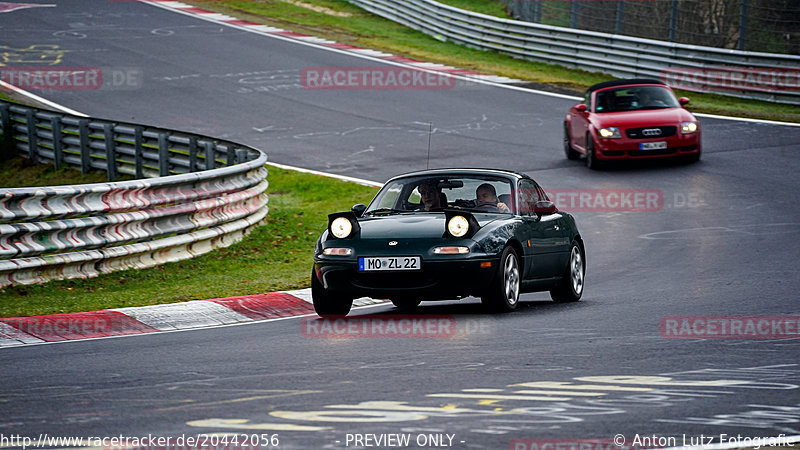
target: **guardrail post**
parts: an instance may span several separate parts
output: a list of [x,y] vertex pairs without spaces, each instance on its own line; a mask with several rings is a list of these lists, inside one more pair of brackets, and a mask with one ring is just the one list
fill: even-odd
[[616,21],[615,34],[622,34],[623,23],[624,11],[624,5],[625,0],[618,0],[617,7],[616,17]]
[[114,129],[113,124],[109,123],[103,124],[107,169],[107,176],[109,181],[113,181],[117,178],[116,155],[116,143],[114,137]]
[[28,146],[29,158],[33,164],[38,164],[39,160],[38,155],[38,141],[35,112],[34,110],[30,109],[26,111]]
[[214,150],[215,144],[212,142],[204,142],[205,150],[205,160],[206,170],[210,170],[215,168],[215,163]]
[[669,38],[668,38],[670,42],[675,42],[676,38],[677,23],[678,7],[678,0],[672,0],[671,9],[669,31]]
[[239,164],[243,163],[247,161],[248,153],[246,149],[236,149],[236,153],[235,164]]
[[80,149],[81,155],[81,171],[83,175],[89,172],[91,168],[91,149],[89,145],[89,121],[86,119],[80,119],[78,127],[79,129]]
[[226,162],[228,166],[231,166],[236,164],[236,160],[235,159],[236,157],[235,150],[229,143],[226,147]]
[[53,116],[51,120],[52,131],[53,139],[54,161],[54,165],[57,170],[62,164],[63,162],[63,153],[62,130],[62,124],[60,116]]
[[746,38],[747,23],[748,5],[748,0],[741,0],[740,14],[739,29],[739,38],[737,44],[738,50],[745,50]]
[[159,133],[158,140],[159,162],[159,176],[169,176],[169,151],[168,134],[161,132],[163,133]]
[[137,179],[144,178],[143,171],[143,130],[141,126],[134,127],[134,150],[135,176]]
[[[268,156],[252,147],[204,136],[128,123],[74,116],[0,100],[0,145],[8,138],[15,156],[27,157],[29,152],[41,162],[52,159],[56,164],[80,167],[84,173],[91,170],[107,170],[109,181],[88,186],[78,185],[37,188],[35,205],[19,206],[19,200],[31,197],[31,188],[4,188],[2,195],[16,200],[6,203],[0,222],[11,222],[3,232],[12,245],[0,257],[5,266],[0,268],[0,287],[67,278],[83,277],[134,267],[141,268],[200,254],[239,240],[251,229],[261,223],[268,213],[266,193],[261,190],[266,183],[267,170],[259,169]],[[217,206],[226,210],[242,202],[265,207],[249,209],[241,214],[210,214],[208,220],[194,221],[197,208],[204,208],[209,189],[229,198]],[[224,165],[226,150],[234,149],[234,158],[249,162],[221,170],[185,174],[186,145],[192,141],[195,170]],[[134,154],[147,175],[155,175],[156,148],[161,157],[161,168],[181,175],[123,182],[117,180],[132,174]],[[144,225],[130,232],[118,227],[133,220],[145,221]],[[164,210],[159,207],[181,203],[187,207]],[[30,240],[18,239],[21,232],[36,234]],[[202,163],[204,150],[209,159]],[[0,156],[8,148],[0,147]],[[27,139],[32,148],[24,147]]]
[[571,0],[571,15],[570,24],[571,22],[570,28],[578,28],[579,21],[578,17],[580,10],[580,5],[579,0]]
[[[755,66],[766,75],[771,74],[769,67],[782,66],[796,67],[798,56],[794,54],[760,53],[677,43],[687,38],[679,27],[683,12],[677,7],[684,4],[684,0],[658,0],[665,5],[665,12],[669,17],[669,40],[657,40],[586,30],[587,22],[583,18],[593,12],[587,7],[589,0],[563,0],[564,6],[554,21],[572,23],[574,29],[539,25],[523,21],[491,17],[460,9],[442,9],[425,0],[348,0],[365,10],[403,24],[439,39],[450,40],[478,48],[512,54],[516,57],[562,65],[621,77],[644,76],[656,79],[666,67],[687,67],[700,71],[699,76],[717,66],[725,66],[730,70]],[[800,104],[800,93],[773,79],[769,84],[751,89],[726,90],[720,94],[735,97],[760,99],[790,104]],[[536,5],[537,0],[504,0],[505,4],[514,9],[516,15],[526,15],[529,9],[518,7],[519,2]],[[623,21],[631,24],[630,8],[625,0]],[[719,0],[718,3],[742,5],[744,0]],[[620,6],[619,0],[609,0],[611,8]],[[631,32],[623,22],[622,33]],[[691,83],[686,83],[682,88],[692,88]],[[749,48],[754,44],[748,41],[744,45]],[[746,0],[748,5],[756,0]],[[549,10],[551,1],[545,3]]]
[[0,126],[2,126],[3,132],[3,138],[1,143],[0,141],[0,161],[10,159],[16,156],[16,152],[14,146],[14,130],[13,130],[10,118],[10,108],[8,104],[2,103],[0,106]]
[[198,170],[197,157],[197,139],[194,135],[189,138],[189,173],[194,172]]

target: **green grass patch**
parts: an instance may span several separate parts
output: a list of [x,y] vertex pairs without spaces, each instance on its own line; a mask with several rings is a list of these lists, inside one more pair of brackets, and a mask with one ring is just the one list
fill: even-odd
[[461,9],[501,18],[510,18],[510,15],[506,11],[505,6],[502,1],[496,0],[440,0],[438,2]]
[[[471,49],[465,46],[439,40],[368,12],[343,0],[264,0],[252,1],[230,0],[190,1],[193,5],[255,22],[321,37],[352,45],[380,50],[411,58],[440,63],[484,73],[491,73],[528,81],[536,88],[580,95],[591,84],[612,79],[609,75],[565,68],[560,66],[518,59],[494,52]],[[690,109],[697,112],[793,122],[800,122],[800,109],[796,106],[692,92],[679,94],[692,98]],[[500,17],[507,17],[501,4],[496,1],[474,0],[445,0],[447,4]]]
[[122,271],[93,278],[55,281],[40,285],[6,287],[0,294],[0,317],[12,317],[97,310],[121,307],[150,305],[191,300],[256,294],[309,287],[314,245],[317,238],[327,225],[327,215],[332,212],[348,210],[353,204],[369,202],[378,189],[324,177],[269,167],[269,213],[263,225],[256,228],[240,242],[224,249],[219,249],[194,259],[172,263],[148,269]]
[[80,171],[72,169],[65,165],[58,168],[51,165],[37,164],[31,164],[29,159],[16,157],[0,163],[0,183],[3,188],[14,188],[61,185],[84,184],[107,182],[107,175],[103,172],[92,172],[82,175]]

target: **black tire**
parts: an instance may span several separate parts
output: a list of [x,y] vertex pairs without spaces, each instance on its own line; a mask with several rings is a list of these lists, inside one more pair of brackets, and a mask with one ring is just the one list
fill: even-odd
[[409,297],[403,297],[399,298],[395,298],[391,299],[391,301],[395,307],[404,312],[412,312],[416,311],[417,307],[421,302],[421,298]]
[[571,142],[569,131],[569,125],[565,120],[564,127],[563,148],[566,156],[568,160],[578,160],[580,157],[580,153],[573,149]]
[[587,133],[586,140],[586,165],[588,169],[595,170],[600,170],[602,167],[602,163],[596,159],[596,152],[593,140],[590,134]]
[[509,312],[514,310],[518,307],[520,288],[520,269],[519,258],[516,251],[512,247],[508,246],[503,251],[501,255],[498,271],[487,293],[481,297],[482,303],[492,310],[502,312]]
[[343,295],[331,293],[325,290],[312,269],[311,279],[312,289],[312,298],[315,311],[320,317],[341,316],[345,316],[350,312],[354,298]]
[[550,290],[550,295],[553,300],[557,302],[574,302],[580,300],[584,289],[585,273],[585,256],[582,248],[577,241],[573,241],[571,247],[569,259],[563,279],[557,286]]

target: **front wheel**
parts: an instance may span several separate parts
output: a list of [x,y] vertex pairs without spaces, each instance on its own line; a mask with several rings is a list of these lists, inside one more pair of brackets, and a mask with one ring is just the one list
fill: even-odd
[[557,302],[572,302],[580,300],[584,287],[585,272],[584,253],[577,241],[573,241],[570,253],[569,262],[565,270],[563,279],[557,286],[550,290],[550,294],[552,299]]
[[566,121],[564,123],[563,148],[566,156],[568,160],[579,160],[580,155],[577,151],[572,148],[569,129],[569,125]]
[[588,169],[595,170],[601,170],[602,163],[596,159],[596,151],[595,147],[594,142],[590,134],[587,134],[586,139],[586,165]]
[[314,307],[316,312],[320,317],[341,316],[347,315],[350,311],[353,302],[353,298],[344,295],[332,293],[326,290],[312,269],[311,279],[312,289],[312,298]]
[[488,292],[481,299],[482,303],[491,309],[503,312],[509,312],[515,310],[518,304],[520,289],[520,270],[519,259],[517,253],[513,248],[509,246],[504,249],[501,255],[498,272],[490,287]]

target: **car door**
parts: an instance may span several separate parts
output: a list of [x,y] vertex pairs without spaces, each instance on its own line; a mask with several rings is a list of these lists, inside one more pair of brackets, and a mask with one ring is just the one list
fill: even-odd
[[534,205],[539,201],[546,200],[544,193],[536,183],[528,179],[522,179],[517,190],[517,202],[522,221],[520,241],[525,253],[525,267],[523,279],[530,280],[555,277],[561,273],[558,264],[559,256],[559,247],[562,241],[560,237],[562,225],[558,219],[562,216],[558,213],[538,216],[534,211]]
[[[552,234],[549,241],[553,249],[553,253],[549,259],[552,263],[556,276],[562,275],[563,271],[567,264],[572,243],[573,222],[563,213],[559,211],[552,214],[544,215],[540,218],[544,222],[552,222]],[[543,189],[537,185],[539,191],[540,198],[548,201],[552,201]]]
[[586,111],[579,111],[573,107],[570,111],[570,133],[573,146],[585,149],[586,145],[586,133],[588,129],[588,117],[591,110],[591,94],[587,92],[582,103],[586,106]]

